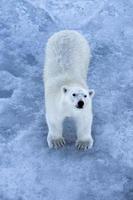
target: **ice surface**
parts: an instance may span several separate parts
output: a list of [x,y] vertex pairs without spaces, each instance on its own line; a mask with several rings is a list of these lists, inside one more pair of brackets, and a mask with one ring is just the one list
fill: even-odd
[[[133,92],[133,2],[129,0],[55,0],[11,0],[9,1],[1,0],[0,7],[0,200],[93,200],[133,200]],[[89,73],[88,82],[90,86],[95,89],[96,94],[94,100],[94,112],[93,135],[95,139],[94,147],[89,152],[78,152],[74,147],[75,134],[73,134],[74,128],[70,123],[66,122],[64,131],[68,143],[64,149],[57,151],[49,150],[46,142],[47,128],[45,119],[44,100],[44,95],[42,75],[44,60],[44,52],[47,39],[55,32],[66,28],[75,29],[82,33],[90,42],[92,53],[92,58]]]

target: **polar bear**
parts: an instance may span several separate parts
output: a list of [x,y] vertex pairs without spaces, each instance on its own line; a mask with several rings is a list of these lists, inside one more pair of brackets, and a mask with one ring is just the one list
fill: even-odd
[[51,36],[47,43],[46,47],[45,56],[44,78],[45,96],[46,119],[48,126],[48,133],[47,140],[49,148],[58,148],[64,146],[65,142],[62,132],[63,127],[63,122],[66,117],[73,117],[75,121],[77,129],[77,133],[76,148],[84,150],[91,148],[93,144],[93,139],[91,135],[92,118],[92,99],[94,95],[94,90],[88,88],[87,83],[87,77],[88,67],[90,60],[91,54],[89,45],[85,38],[81,34],[76,31],[72,30],[64,30],[58,32]]

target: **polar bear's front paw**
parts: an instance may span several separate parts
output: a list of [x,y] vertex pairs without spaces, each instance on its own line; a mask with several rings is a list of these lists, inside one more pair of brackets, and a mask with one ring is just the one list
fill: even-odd
[[91,137],[91,139],[83,141],[79,140],[76,141],[76,146],[78,150],[84,150],[91,149],[93,145],[93,140]]
[[57,149],[63,147],[65,145],[65,141],[63,137],[59,137],[61,138],[52,139],[48,140],[48,144],[49,148],[53,148]]

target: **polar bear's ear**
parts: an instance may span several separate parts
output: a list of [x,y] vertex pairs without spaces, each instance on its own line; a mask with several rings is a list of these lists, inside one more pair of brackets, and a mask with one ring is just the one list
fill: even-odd
[[95,95],[95,91],[93,89],[89,89],[89,95],[91,98]]
[[62,86],[61,91],[62,89],[63,93],[67,93],[68,89],[68,87],[66,86]]

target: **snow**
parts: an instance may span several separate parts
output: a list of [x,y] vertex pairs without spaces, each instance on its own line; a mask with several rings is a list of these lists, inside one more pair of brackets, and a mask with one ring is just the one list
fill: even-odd
[[[133,2],[130,0],[81,0],[18,0],[13,0],[7,1],[1,0],[0,11],[0,200],[78,200],[82,199],[87,200],[133,200],[133,103],[132,99],[133,95],[133,59],[132,55],[133,49]],[[42,77],[45,47],[47,40],[54,32],[67,28],[77,30],[85,36],[90,43],[92,51],[92,58],[89,71],[88,80],[90,87],[95,89],[96,94],[93,102],[94,118],[92,134],[95,140],[94,147],[90,150],[86,152],[80,152],[76,150],[74,146],[75,136],[75,126],[68,121],[64,122],[64,134],[67,140],[67,145],[62,149],[57,151],[48,149],[46,140],[47,132],[47,127],[45,118],[44,99],[44,90]]]

